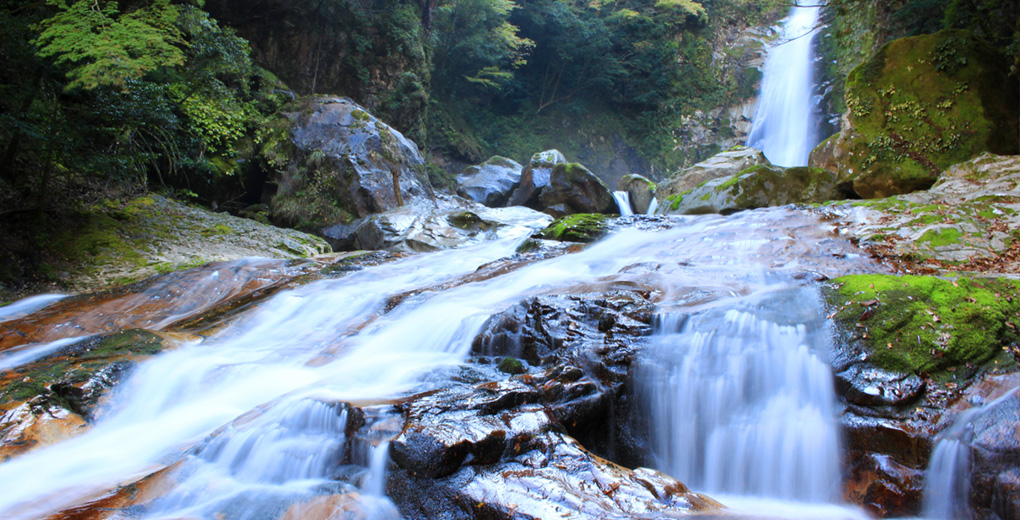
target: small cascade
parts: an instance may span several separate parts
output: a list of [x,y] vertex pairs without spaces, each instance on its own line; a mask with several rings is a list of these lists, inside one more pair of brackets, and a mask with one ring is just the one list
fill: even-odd
[[817,104],[814,100],[814,65],[812,45],[819,18],[820,5],[801,7],[793,7],[783,23],[779,42],[770,48],[764,67],[759,102],[746,146],[762,150],[767,158],[774,164],[782,166],[803,166],[807,164],[810,151],[818,144],[817,127],[819,117]]
[[830,342],[815,290],[778,283],[749,296],[735,299],[699,312],[667,313],[659,316],[656,334],[635,380],[643,382],[639,391],[650,421],[651,436],[658,467],[700,491],[761,496],[812,502],[835,501],[840,487],[838,435],[831,371],[823,356]]
[[960,413],[949,427],[937,436],[935,446],[925,473],[925,487],[923,501],[923,513],[926,520],[968,520],[973,517],[970,501],[970,486],[972,465],[971,451],[975,433],[975,424],[1005,401],[1012,398],[1020,389],[1014,389],[984,405],[970,408]]
[[659,207],[659,201],[654,197],[652,197],[649,206],[648,210],[646,211],[646,215],[655,215]]
[[635,215],[630,201],[629,192],[623,191],[614,191],[613,196],[617,204],[620,216],[624,216]]

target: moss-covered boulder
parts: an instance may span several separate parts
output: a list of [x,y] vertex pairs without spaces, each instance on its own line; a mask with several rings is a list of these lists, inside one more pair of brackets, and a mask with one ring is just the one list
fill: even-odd
[[760,150],[755,149],[744,146],[736,146],[695,165],[680,171],[674,176],[658,184],[655,193],[656,198],[661,202],[670,197],[682,194],[708,181],[721,178],[729,178],[753,166],[771,164]]
[[551,240],[586,243],[594,241],[604,236],[608,231],[607,216],[602,214],[573,214],[556,220],[538,234],[540,238]]
[[707,181],[684,193],[666,197],[659,211],[665,214],[694,214],[717,213],[726,214],[742,210],[796,203],[812,203],[846,198],[837,187],[836,175],[826,170],[806,167],[785,168],[763,164],[751,167],[729,178],[718,178]]
[[277,171],[272,175],[278,190],[270,199],[273,221],[286,226],[316,232],[321,228],[405,205],[427,208],[436,207],[434,192],[426,173],[425,164],[416,144],[348,98],[328,97],[313,97],[301,101],[288,116],[289,124],[283,127],[288,133],[286,139],[279,139],[263,153],[271,158],[266,161]]
[[991,362],[1015,364],[1003,348],[1020,340],[1020,280],[969,278],[944,279],[930,276],[851,275],[836,279],[827,299],[834,308],[833,317],[838,328],[845,334],[864,343],[868,362],[885,370],[929,375],[935,378],[946,378],[955,373],[964,374],[981,365]]
[[869,60],[858,67],[848,76],[846,87],[847,115],[843,131],[835,142],[822,144],[833,149],[818,154],[831,157],[842,179],[852,181],[854,189],[863,198],[879,198],[928,188],[936,181],[940,172],[953,164],[965,161],[984,151],[1002,154],[1017,153],[1017,87],[999,53],[964,30],[946,30],[934,34],[898,39],[884,46]]
[[538,209],[554,217],[559,217],[579,213],[608,213],[615,212],[617,207],[611,191],[607,185],[593,173],[578,163],[560,163],[553,168],[548,185],[541,190]]
[[635,174],[629,174],[623,176],[617,184],[617,191],[622,191],[627,192],[634,213],[643,214],[647,213],[652,201],[654,197],[654,193],[657,187],[655,183],[641,175]]

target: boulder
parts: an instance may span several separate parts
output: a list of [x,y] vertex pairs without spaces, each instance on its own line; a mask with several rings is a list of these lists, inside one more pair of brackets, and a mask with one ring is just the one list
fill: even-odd
[[999,53],[967,31],[947,30],[933,34],[899,39],[884,45],[872,58],[855,69],[848,77],[846,87],[847,112],[841,133],[834,140],[823,142],[812,163],[822,165],[840,174],[840,182],[851,182],[856,193],[863,198],[879,198],[926,189],[934,184],[943,170],[985,151],[1001,154],[1017,153],[1017,83],[1007,77],[1008,66],[1003,63]]
[[549,184],[553,166],[567,162],[562,153],[557,150],[548,150],[533,155],[528,165],[522,173],[519,186],[514,192],[507,203],[508,206],[525,206],[539,209],[539,195],[543,188]]
[[931,189],[877,200],[857,201],[840,209],[846,216],[843,230],[853,235],[875,253],[911,263],[916,273],[931,268],[971,271],[1014,272],[1020,268],[1020,259],[1009,251],[1016,245],[1010,232],[1020,225],[1020,157],[983,154],[972,160],[952,166],[943,173]]
[[743,146],[738,146],[714,156],[689,168],[682,170],[673,177],[658,184],[654,194],[660,202],[671,196],[682,194],[707,181],[720,178],[729,178],[753,166],[760,165],[771,165],[763,153],[759,150]]
[[539,237],[544,239],[571,242],[589,243],[605,236],[609,230],[606,216],[602,214],[591,214],[583,213],[561,217],[553,222],[539,233]]
[[622,191],[627,192],[630,200],[633,211],[638,214],[646,214],[653,198],[656,187],[655,183],[643,176],[636,174],[629,174],[622,177],[617,186],[617,191]]
[[302,110],[288,115],[291,121],[289,130],[290,148],[286,163],[276,175],[277,191],[270,199],[273,221],[286,225],[306,229],[318,229],[326,225],[378,213],[404,205],[428,209],[436,207],[435,196],[425,170],[424,160],[415,144],[349,99],[333,97],[317,97],[306,100]]
[[520,184],[523,167],[519,163],[504,157],[494,156],[482,164],[469,167],[460,175],[456,177],[458,195],[489,207],[500,207],[505,205],[513,192]]
[[785,168],[767,165],[758,165],[744,170],[737,175],[727,178],[718,178],[707,181],[684,193],[665,198],[659,212],[667,214],[694,214],[717,213],[726,214],[742,210],[796,203],[813,203],[846,198],[837,188],[836,175],[826,170],[806,167]]
[[349,224],[342,224],[324,228],[320,232],[336,250],[379,250],[419,252],[453,248],[493,239],[526,235],[545,227],[553,220],[548,215],[525,207],[490,208],[482,205],[449,199],[441,199],[442,207],[428,211],[412,207],[396,208],[383,213],[366,217]]
[[552,169],[548,185],[540,191],[538,209],[554,217],[559,217],[579,213],[611,213],[616,211],[617,207],[611,191],[606,184],[582,165],[575,163],[559,163]]

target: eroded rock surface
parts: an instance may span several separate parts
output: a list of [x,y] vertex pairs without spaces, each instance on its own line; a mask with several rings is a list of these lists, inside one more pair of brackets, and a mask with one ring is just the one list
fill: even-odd
[[508,158],[496,156],[489,159],[484,164],[468,167],[462,174],[457,176],[457,191],[459,195],[489,207],[500,207],[505,206],[513,192],[520,184],[523,167],[518,163]]

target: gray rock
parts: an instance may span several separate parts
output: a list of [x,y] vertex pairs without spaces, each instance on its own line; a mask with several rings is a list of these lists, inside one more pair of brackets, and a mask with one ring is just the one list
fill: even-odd
[[435,196],[425,171],[424,161],[415,144],[349,99],[333,97],[311,98],[306,109],[290,116],[293,122],[290,134],[294,150],[286,167],[279,175],[277,192],[271,200],[274,220],[287,224],[305,228],[317,227],[341,219],[343,215],[362,217],[405,205],[426,208],[435,208]]
[[456,180],[458,185],[457,192],[461,196],[489,207],[500,207],[505,205],[513,192],[520,184],[523,167],[518,163],[505,157],[495,156],[480,165],[468,167]]
[[519,186],[514,192],[507,203],[508,206],[527,206],[535,209],[539,209],[539,195],[543,188],[549,184],[553,167],[558,164],[565,163],[567,159],[557,150],[548,150],[533,155],[529,164],[524,170],[521,177]]
[[668,197],[681,194],[701,184],[714,179],[731,177],[755,165],[771,165],[761,151],[743,146],[737,146],[683,170],[673,177],[658,184],[655,194],[660,203]]
[[796,203],[810,203],[844,199],[845,195],[838,189],[835,174],[826,170],[804,167],[785,168],[758,164],[734,176],[709,180],[682,194],[673,195],[665,199],[659,212],[669,214],[694,214],[717,213],[726,214],[742,210]]
[[560,163],[553,168],[548,185],[542,189],[539,198],[539,209],[547,214],[557,217],[579,213],[614,213],[617,207],[610,189],[596,176],[582,165],[574,163]]
[[322,229],[321,233],[336,250],[374,250],[383,249],[393,251],[419,252],[453,248],[476,243],[487,240],[526,235],[545,227],[553,220],[548,215],[523,207],[492,208],[462,200],[441,199],[441,208],[426,211],[413,207],[396,208],[383,213],[366,217],[350,224],[333,226]]

